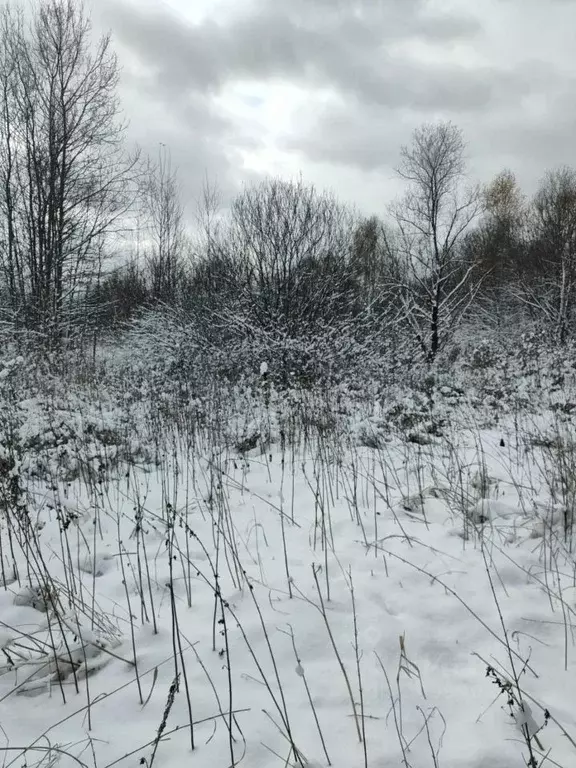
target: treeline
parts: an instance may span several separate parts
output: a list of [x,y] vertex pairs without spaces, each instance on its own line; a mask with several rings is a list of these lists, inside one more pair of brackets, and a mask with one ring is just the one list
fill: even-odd
[[217,190],[206,184],[193,217],[184,210],[177,173],[165,148],[152,161],[129,151],[117,93],[119,69],[108,37],[94,42],[88,16],[70,0],[40,0],[31,18],[7,6],[0,13],[0,320],[11,333],[32,331],[51,345],[113,333],[143,311],[161,307],[183,313],[205,343],[219,346],[260,337],[303,339],[341,330],[352,336],[386,339],[389,344],[408,339],[414,346],[411,352],[433,362],[465,320],[478,317],[484,325],[531,319],[548,332],[550,342],[565,343],[574,331],[573,299],[576,288],[576,171],[565,167],[547,172],[533,198],[525,197],[512,172],[504,171],[483,188],[468,181],[463,133],[450,122],[420,126],[399,153],[398,175],[405,183],[405,194],[378,217],[365,218],[302,180],[268,179],[244,189],[226,210],[221,209]]

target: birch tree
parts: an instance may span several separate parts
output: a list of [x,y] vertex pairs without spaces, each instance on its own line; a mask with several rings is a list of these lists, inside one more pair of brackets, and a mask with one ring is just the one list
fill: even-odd
[[401,148],[401,161],[396,173],[409,185],[405,195],[392,209],[399,233],[398,244],[404,260],[404,275],[398,286],[405,310],[405,315],[427,360],[432,363],[446,338],[448,331],[457,324],[471,302],[477,290],[479,278],[474,265],[466,265],[460,257],[460,243],[480,209],[480,196],[477,187],[465,188],[465,144],[460,130],[450,123],[424,124],[414,131],[411,144]]

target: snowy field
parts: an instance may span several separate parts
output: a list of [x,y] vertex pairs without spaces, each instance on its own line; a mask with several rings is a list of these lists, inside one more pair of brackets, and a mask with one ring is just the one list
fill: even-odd
[[305,396],[281,399],[269,390],[252,396],[160,397],[127,381],[110,393],[94,384],[67,386],[61,378],[38,380],[22,393],[18,359],[2,367],[3,438],[0,459],[1,561],[0,590],[0,738],[4,768],[12,766],[174,766],[271,768],[282,765],[346,768],[504,768],[576,765],[575,651],[576,573],[573,548],[576,442],[571,420],[552,409],[488,411],[462,397],[444,408],[439,425],[392,417],[386,409]]

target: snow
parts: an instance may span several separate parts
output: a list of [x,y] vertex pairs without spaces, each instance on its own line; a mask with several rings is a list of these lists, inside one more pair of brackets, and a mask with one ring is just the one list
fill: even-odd
[[[123,395],[109,400],[21,398],[18,418],[21,459],[0,481],[7,500],[8,479],[18,478],[26,492],[2,514],[1,535],[4,588],[0,592],[0,741],[7,763],[110,768],[114,765],[199,766],[327,766],[385,768],[407,765],[416,768],[519,768],[527,763],[526,731],[541,764],[576,764],[575,660],[573,637],[576,596],[574,557],[564,529],[572,498],[561,472],[552,478],[550,448],[535,445],[529,434],[557,429],[548,413],[536,430],[535,421],[500,418],[497,426],[462,417],[436,435],[414,419],[423,406],[415,395],[402,412],[406,431],[392,429],[384,409],[355,413],[351,404],[331,432],[317,410],[292,442],[279,438],[286,417],[278,410],[242,411],[218,421],[218,429],[179,417],[174,424],[148,420],[146,406]],[[415,430],[429,440],[409,440]],[[255,434],[256,444],[237,449]]]

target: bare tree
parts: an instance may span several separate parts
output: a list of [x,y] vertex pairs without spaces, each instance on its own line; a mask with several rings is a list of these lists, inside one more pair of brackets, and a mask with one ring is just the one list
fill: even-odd
[[329,195],[318,193],[313,186],[305,185],[301,180],[290,182],[271,178],[255,186],[246,188],[232,203],[228,246],[241,262],[245,294],[255,321],[263,327],[281,322],[289,334],[303,325],[342,310],[350,284],[349,256],[353,220],[349,212]]
[[165,146],[161,145],[156,164],[149,163],[143,184],[143,200],[145,215],[149,223],[148,229],[150,244],[147,261],[151,282],[151,299],[158,301],[171,301],[175,299],[181,282],[183,252],[185,244],[184,215],[181,191],[176,170],[172,167],[170,154]]
[[515,174],[508,168],[495,175],[497,176],[484,188],[483,193],[485,212],[487,216],[492,218],[503,227],[509,236],[514,236],[521,228],[525,222],[526,208],[526,200],[519,187]]
[[212,182],[206,174],[204,179],[200,195],[196,202],[195,219],[197,234],[197,240],[196,255],[202,258],[211,258],[215,249],[219,249],[218,240],[221,230],[223,202],[221,191],[216,182]]
[[518,298],[519,286],[526,275],[531,273],[528,231],[528,205],[514,174],[509,170],[502,170],[482,190],[482,216],[477,226],[467,231],[462,242],[461,251],[465,262],[476,267],[476,276],[482,279],[482,290],[477,296],[471,309],[476,327],[503,329],[525,316],[525,303]]
[[197,323],[203,326],[206,334],[211,330],[209,326],[213,325],[213,312],[220,312],[224,307],[228,311],[240,309],[246,282],[246,272],[242,260],[231,245],[222,194],[216,182],[212,181],[206,176],[203,183],[200,194],[196,201],[190,246],[189,278],[187,282],[185,301],[187,308],[196,313]]
[[477,188],[465,189],[465,144],[460,130],[450,123],[424,124],[414,132],[411,145],[402,147],[400,165],[396,172],[409,184],[408,191],[392,210],[399,232],[399,243],[405,262],[405,276],[399,284],[407,318],[427,359],[434,360],[448,330],[462,317],[477,289],[474,265],[465,266],[459,251],[461,241],[480,209],[480,196]]
[[568,167],[561,167],[546,174],[534,198],[532,208],[533,246],[537,251],[537,256],[540,263],[540,273],[538,281],[529,285],[524,285],[523,296],[526,302],[543,313],[553,325],[556,340],[561,343],[566,342],[571,316],[572,306],[576,285],[576,171]]
[[50,329],[55,338],[62,333],[66,315],[86,287],[101,271],[101,264],[109,236],[130,210],[137,157],[127,158],[125,151],[125,128],[119,119],[120,108],[117,95],[118,67],[107,36],[93,46],[90,19],[74,0],[41,0],[33,10],[31,21],[26,22],[22,13],[5,6],[0,13],[1,58],[0,203],[2,238],[6,244],[1,253],[2,272],[9,289],[11,305],[37,327]]
[[527,212],[527,204],[514,174],[509,170],[503,170],[483,189],[484,215],[481,228],[485,238],[485,247],[483,257],[483,269],[491,273],[496,281],[502,281],[519,273],[525,266],[520,261],[526,238]]
[[0,12],[0,97],[1,101],[0,122],[0,267],[3,287],[7,292],[7,304],[15,306],[18,297],[24,295],[24,266],[21,262],[23,255],[19,246],[17,208],[22,203],[17,181],[16,155],[19,126],[15,125],[14,117],[17,107],[15,84],[17,78],[16,43],[17,39],[22,36],[23,22],[22,14],[10,12],[5,6]]
[[369,310],[379,304],[381,310],[383,302],[389,303],[394,301],[394,297],[390,291],[390,286],[399,280],[401,268],[398,262],[394,234],[386,224],[376,216],[371,216],[360,221],[355,228],[353,235],[351,249],[351,266],[358,283],[359,293]]
[[483,297],[491,299],[491,303],[508,303],[510,284],[516,284],[522,275],[530,271],[527,243],[528,205],[513,172],[506,169],[497,174],[491,182],[484,186],[481,193],[482,197],[483,214],[478,226],[467,232],[464,239],[463,250],[465,258],[468,262],[477,264],[479,273],[485,277],[483,288]]

